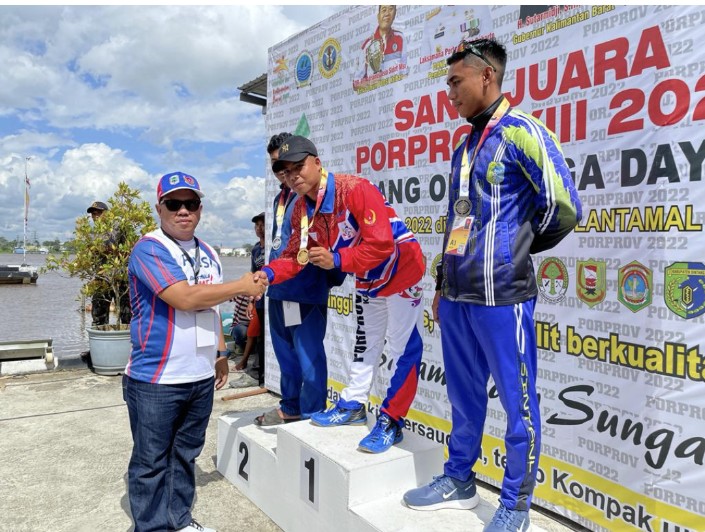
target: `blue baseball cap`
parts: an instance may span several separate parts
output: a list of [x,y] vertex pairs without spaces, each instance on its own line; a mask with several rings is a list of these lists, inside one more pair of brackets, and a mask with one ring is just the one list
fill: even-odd
[[176,190],[191,190],[197,194],[201,199],[205,195],[201,192],[199,184],[196,178],[182,172],[174,172],[162,176],[157,187],[157,201],[160,201],[162,197]]

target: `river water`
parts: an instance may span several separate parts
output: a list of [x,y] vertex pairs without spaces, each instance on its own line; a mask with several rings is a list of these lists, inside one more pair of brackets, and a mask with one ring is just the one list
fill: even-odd
[[[62,272],[40,273],[36,285],[0,285],[0,340],[6,341],[13,340],[53,339],[54,352],[57,358],[73,358],[88,350],[88,339],[85,327],[91,325],[91,314],[83,310],[80,292],[81,281]],[[231,280],[250,270],[250,257],[221,257],[225,280]],[[17,254],[0,254],[0,264],[21,264],[24,256]],[[42,268],[47,255],[28,254],[25,263]],[[115,316],[111,313],[111,323],[115,322]]]

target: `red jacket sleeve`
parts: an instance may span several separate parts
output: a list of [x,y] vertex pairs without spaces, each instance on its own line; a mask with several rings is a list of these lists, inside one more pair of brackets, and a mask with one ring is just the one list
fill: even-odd
[[394,241],[388,212],[384,198],[379,190],[366,179],[360,179],[359,184],[350,190],[344,200],[345,206],[358,224],[360,237],[356,245],[338,250],[341,261],[341,270],[363,276],[367,272],[380,264],[394,252]]

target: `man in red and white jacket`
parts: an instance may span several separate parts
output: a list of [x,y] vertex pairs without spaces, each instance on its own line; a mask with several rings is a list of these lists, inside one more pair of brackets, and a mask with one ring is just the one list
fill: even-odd
[[335,175],[322,167],[315,145],[303,136],[292,136],[280,147],[279,158],[273,165],[273,171],[286,178],[288,186],[300,196],[292,213],[292,233],[287,247],[277,260],[270,263],[255,275],[264,282],[275,284],[293,278],[309,262],[325,269],[336,268],[356,276],[356,312],[357,332],[348,386],[342,391],[340,400],[328,410],[313,414],[310,419],[315,425],[326,426],[366,423],[366,403],[372,380],[384,346],[385,336],[389,338],[389,355],[396,365],[375,428],[358,444],[361,451],[380,453],[402,440],[403,420],[415,396],[423,347],[421,333],[423,325],[422,289],[419,285],[424,273],[424,260],[419,243],[378,190],[369,180],[351,175]]

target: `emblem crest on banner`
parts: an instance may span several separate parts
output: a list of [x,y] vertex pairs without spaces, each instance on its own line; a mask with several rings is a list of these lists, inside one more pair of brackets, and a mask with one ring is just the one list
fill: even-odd
[[652,271],[637,261],[633,261],[618,270],[618,300],[632,312],[637,312],[650,305],[652,301],[653,289]]
[[577,268],[576,294],[579,299],[587,304],[591,308],[604,300],[606,295],[606,262],[591,259],[587,261],[578,261]]
[[303,51],[296,60],[295,67],[295,80],[298,88],[304,87],[310,85],[313,69],[313,56],[307,51]]
[[318,65],[322,76],[326,78],[330,78],[336,74],[341,64],[341,47],[339,42],[333,38],[328,38],[323,44],[319,50]]
[[668,308],[677,315],[686,319],[691,319],[705,313],[705,264],[692,262],[676,262],[665,268],[664,293],[665,302]]
[[437,282],[437,267],[440,262],[442,258],[442,253],[438,253],[431,263],[431,267],[430,272],[429,272],[433,279]]
[[554,257],[550,257],[541,262],[538,271],[538,278],[537,280],[539,292],[542,298],[551,303],[557,303],[564,299],[568,288],[569,282],[568,272],[564,263],[560,260]]

